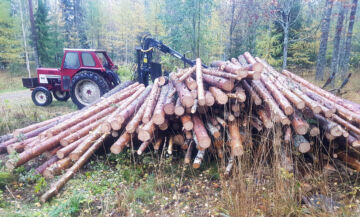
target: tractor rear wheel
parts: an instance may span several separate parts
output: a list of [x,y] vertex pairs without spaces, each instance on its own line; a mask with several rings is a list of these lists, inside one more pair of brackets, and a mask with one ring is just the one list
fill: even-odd
[[46,106],[50,104],[51,104],[52,100],[52,96],[50,91],[46,88],[44,87],[36,87],[32,92],[32,99],[35,105],[40,106]]
[[67,91],[55,90],[54,92],[53,90],[53,94],[54,98],[58,100],[58,101],[62,101],[66,102],[70,97],[70,93]]
[[102,76],[95,72],[89,71],[83,71],[73,76],[70,87],[70,95],[72,100],[78,107],[80,109],[90,104],[101,97],[104,94],[109,91],[109,86],[105,79]]

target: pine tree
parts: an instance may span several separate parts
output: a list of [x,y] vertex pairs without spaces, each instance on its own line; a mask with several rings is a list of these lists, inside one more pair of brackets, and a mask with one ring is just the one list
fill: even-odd
[[38,48],[38,52],[40,64],[46,64],[50,62],[51,62],[52,57],[51,59],[49,55],[49,50],[51,41],[49,31],[48,9],[42,0],[38,0],[38,7],[36,12],[34,16],[35,18],[35,26],[38,36],[38,43],[37,41]]
[[20,26],[17,19],[11,13],[11,8],[9,0],[2,0],[0,3],[0,68],[7,68],[11,64],[16,63],[22,63],[23,61],[20,55],[22,50],[21,45],[21,41],[19,40]]

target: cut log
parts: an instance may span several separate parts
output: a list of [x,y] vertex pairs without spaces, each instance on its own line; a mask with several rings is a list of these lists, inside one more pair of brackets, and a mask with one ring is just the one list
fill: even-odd
[[138,155],[141,155],[150,144],[150,142],[148,141],[144,142],[143,142],[138,149],[137,152]]
[[50,179],[54,178],[56,175],[60,175],[64,170],[72,166],[73,164],[73,163],[69,157],[67,157],[62,159],[61,159],[51,165],[44,170],[43,175],[45,178]]
[[209,90],[214,97],[216,102],[219,104],[223,105],[227,103],[228,101],[228,96],[222,91],[218,88],[216,87],[209,87]]
[[191,161],[191,156],[194,144],[195,143],[191,142],[190,143],[186,152],[184,162],[185,164],[189,164]]
[[294,145],[298,150],[301,153],[306,153],[310,151],[311,147],[309,142],[304,136],[300,135],[295,135],[294,138]]
[[144,114],[142,118],[142,122],[144,123],[148,123],[150,120],[153,114],[153,112],[157,103],[160,93],[160,89],[158,85],[158,81],[156,79],[153,86],[153,88],[150,93],[149,98],[148,106],[146,108]]
[[72,152],[77,146],[83,142],[84,142],[87,137],[86,135],[85,137],[83,137],[64,147],[57,151],[56,155],[57,155],[59,159],[62,159]]
[[125,88],[120,92],[115,94],[110,97],[103,100],[97,104],[96,104],[83,112],[80,113],[74,117],[56,126],[51,128],[47,133],[47,137],[51,137],[60,133],[72,126],[86,119],[103,110],[109,106],[119,102],[127,98],[132,95],[139,89],[144,86],[143,85],[139,85],[139,83],[135,83]]
[[165,113],[163,109],[165,102],[168,90],[168,86],[162,86],[160,94],[159,99],[155,107],[152,119],[154,124],[159,125],[160,125],[165,122]]
[[216,139],[220,138],[221,134],[219,130],[213,125],[208,121],[206,123],[207,130],[208,129],[212,136]]
[[196,169],[200,168],[201,164],[205,154],[205,150],[198,150],[197,154],[193,162],[193,168]]
[[152,135],[154,135],[154,132],[156,128],[154,123],[152,119],[150,122],[146,123],[143,127],[139,129],[138,135],[138,139],[143,142],[148,141],[152,138]]
[[193,126],[196,137],[198,141],[198,145],[202,150],[208,148],[211,144],[211,140],[207,133],[206,129],[203,122],[198,115],[192,115],[192,119],[194,126]]
[[260,109],[256,110],[256,111],[260,119],[263,123],[265,127],[266,128],[268,129],[273,128],[274,125],[272,121],[268,116],[265,110],[261,109]]
[[99,138],[81,157],[58,181],[51,186],[51,188],[40,197],[40,202],[44,203],[59,192],[59,191],[74,174],[85,164],[96,150],[101,146],[103,141],[107,136],[109,134],[105,134]]
[[116,114],[117,121],[117,125],[114,129],[113,121],[112,124],[112,129],[115,130],[120,130],[122,125],[129,120],[130,117],[134,114],[136,110],[138,110],[145,101],[149,94],[152,89],[151,85],[150,87],[149,85],[141,94],[124,109],[117,115]]
[[210,85],[214,86],[228,92],[232,91],[234,87],[234,80],[232,79],[228,79],[211,75],[203,74],[203,80]]
[[242,137],[240,133],[239,127],[236,122],[231,122],[228,126],[230,137],[230,138],[231,156],[240,156],[244,154],[243,141]]
[[168,129],[169,126],[169,122],[166,118],[165,121],[161,124],[158,126],[160,130],[164,131]]
[[180,98],[181,104],[187,108],[191,108],[194,103],[194,100],[189,90],[183,82],[175,81],[173,81],[173,83],[176,89],[178,94],[178,98]]
[[189,90],[196,90],[198,88],[197,81],[195,81],[190,75],[189,77],[185,79],[185,83]]
[[249,95],[250,95],[251,99],[252,102],[256,105],[261,105],[262,103],[262,101],[258,94],[255,92],[253,88],[249,85],[247,81],[243,80],[242,79],[241,83],[244,88]]
[[342,131],[340,126],[332,121],[329,120],[320,115],[314,115],[314,118],[319,122],[319,126],[326,131],[332,135],[332,136],[337,137],[342,135]]
[[194,67],[189,68],[180,76],[178,80],[181,82],[183,81],[193,73],[194,73],[196,69],[195,65]]
[[69,158],[70,156],[71,160],[76,161],[85,153],[87,149],[89,149],[94,142],[95,141],[102,136],[103,133],[101,132],[100,127],[98,127],[81,143],[69,154]]
[[291,143],[292,139],[292,132],[291,127],[287,126],[289,127],[286,127],[284,135],[284,140],[283,138],[284,143],[288,145],[289,144]]
[[190,115],[187,114],[182,116],[181,117],[182,124],[185,130],[189,131],[193,129],[193,125],[194,126]]
[[248,69],[241,66],[233,64],[229,62],[219,61],[215,61],[211,63],[211,66],[215,67],[219,67],[222,70],[236,75],[241,78],[246,78]]
[[336,154],[339,155],[337,156],[349,166],[359,172],[360,170],[360,161],[350,156],[346,153],[344,152],[340,152]]
[[60,159],[56,156],[53,156],[50,158],[41,165],[34,170],[39,174],[43,174],[43,173],[47,167],[48,167],[58,161]]
[[[141,122],[144,115],[145,111],[149,105],[150,98],[148,96],[148,98],[141,106],[135,115],[131,120],[126,126],[126,128],[125,128],[128,133],[134,133],[138,127]],[[116,132],[115,130],[114,132]]]
[[286,115],[291,115],[294,111],[294,110],[290,103],[284,96],[267,77],[263,76],[262,75],[261,80],[262,82],[268,90],[272,95],[279,105],[283,111]]
[[240,80],[243,78],[239,76],[234,74],[221,71],[215,68],[210,68],[212,69],[202,69],[202,71],[204,74],[211,75],[219,77],[227,78],[229,79]]
[[158,137],[160,138],[157,138],[154,146],[154,150],[159,150],[161,145],[163,141],[163,137]]
[[211,93],[210,91],[206,91],[205,94],[205,105],[209,107],[213,106],[215,102],[215,98],[214,97]]
[[180,98],[178,98],[176,102],[175,109],[175,111],[174,111],[177,116],[182,116],[185,112],[185,110],[181,103]]
[[305,135],[308,131],[309,127],[309,124],[305,121],[295,112],[292,116],[292,123],[291,121],[292,126],[297,134],[301,135]]
[[190,112],[191,114],[195,114],[198,108],[198,101],[196,98],[194,101],[194,104],[191,108]]
[[196,61],[196,80],[197,84],[198,102],[200,106],[204,106],[205,104],[205,94],[204,90],[203,81],[202,66],[200,58],[197,58]]
[[167,153],[170,155],[172,155],[173,147],[173,136],[170,136],[169,139]]
[[310,136],[314,137],[320,135],[320,131],[319,127],[312,125],[310,128],[309,135],[310,133]]
[[110,151],[114,154],[119,154],[125,147],[130,141],[131,137],[131,134],[130,134],[126,132],[124,132],[115,143],[111,146]]

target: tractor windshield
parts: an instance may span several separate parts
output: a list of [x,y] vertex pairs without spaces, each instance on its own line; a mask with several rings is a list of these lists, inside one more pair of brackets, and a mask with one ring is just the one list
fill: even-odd
[[110,68],[110,64],[108,63],[107,59],[104,54],[105,53],[99,52],[96,53],[96,54],[98,58],[102,64],[105,68]]

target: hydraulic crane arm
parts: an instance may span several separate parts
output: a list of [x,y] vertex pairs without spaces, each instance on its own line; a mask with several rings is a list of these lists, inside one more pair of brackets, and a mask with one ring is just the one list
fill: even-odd
[[[160,40],[160,42],[152,38],[145,38],[143,44],[143,49],[146,50],[156,48],[163,52],[163,53],[167,53],[181,60],[185,63],[191,65],[189,66],[193,66],[195,65],[195,61],[189,59],[184,56],[184,55],[173,49],[168,46],[164,45]],[[207,68],[206,64],[205,66],[204,64],[203,67]]]

